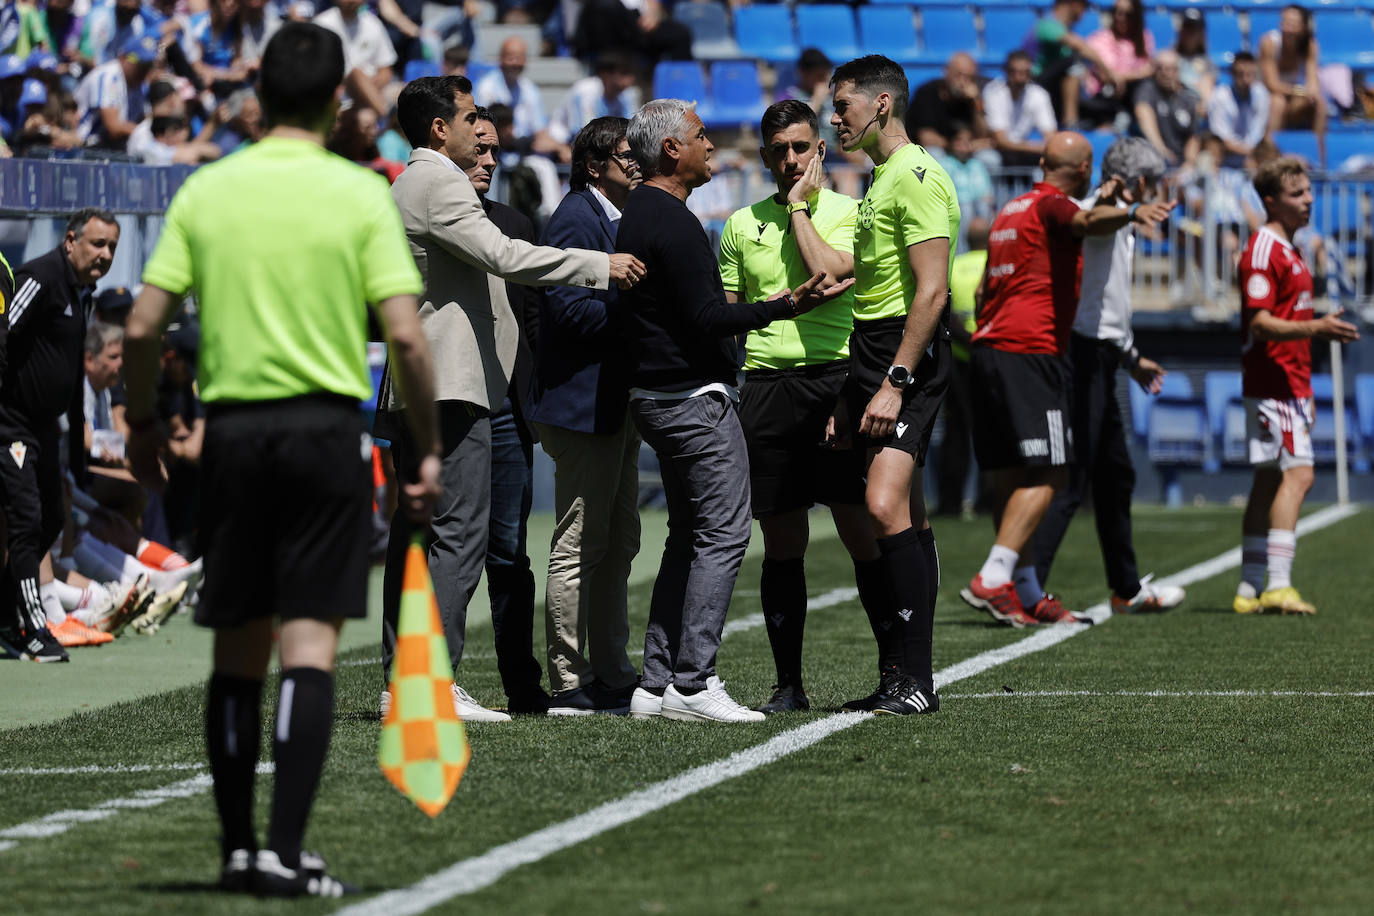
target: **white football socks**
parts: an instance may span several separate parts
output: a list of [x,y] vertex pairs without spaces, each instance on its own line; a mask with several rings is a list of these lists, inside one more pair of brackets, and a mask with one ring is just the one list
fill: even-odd
[[1267,554],[1268,590],[1291,587],[1291,574],[1296,548],[1296,536],[1295,531],[1271,528],[1268,533],[1267,544]]
[[1018,556],[1017,552],[1003,546],[994,544],[979,574],[984,587],[994,588],[1004,585],[1012,580],[1013,570]]

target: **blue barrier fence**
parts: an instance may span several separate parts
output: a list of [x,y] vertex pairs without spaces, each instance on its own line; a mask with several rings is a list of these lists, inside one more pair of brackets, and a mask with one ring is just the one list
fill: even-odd
[[0,216],[29,216],[67,213],[85,206],[95,206],[118,213],[137,216],[160,215],[192,170],[191,166],[152,166],[135,163],[107,161],[70,161],[15,158],[0,161]]

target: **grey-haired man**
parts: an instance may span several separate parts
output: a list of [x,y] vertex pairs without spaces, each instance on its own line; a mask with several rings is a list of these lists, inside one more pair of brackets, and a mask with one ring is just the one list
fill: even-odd
[[[1123,367],[1147,393],[1158,394],[1166,370],[1136,350],[1131,325],[1131,294],[1134,224],[1128,223],[1112,235],[1084,238],[1079,302],[1070,341],[1072,372],[1071,406],[1075,462],[1070,468],[1069,484],[1057,492],[1032,541],[1040,586],[1046,583],[1053,558],[1077,509],[1091,486],[1097,531],[1107,573],[1114,613],[1170,610],[1184,600],[1183,588],[1160,585],[1139,577],[1133,548],[1130,512],[1135,476],[1116,395],[1116,372]],[[1102,161],[1102,175],[1119,178],[1123,185],[1117,204],[1124,208],[1159,196],[1158,183],[1167,167],[1162,155],[1146,140],[1126,137],[1110,146]],[[1096,195],[1080,203],[1087,209],[1097,204]]]

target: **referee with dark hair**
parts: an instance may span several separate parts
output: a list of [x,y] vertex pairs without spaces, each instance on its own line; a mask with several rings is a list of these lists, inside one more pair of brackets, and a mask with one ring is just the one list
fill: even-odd
[[[417,316],[418,274],[385,179],[325,151],[322,144],[336,116],[345,60],[340,38],[316,25],[292,22],[271,38],[262,59],[258,86],[270,130],[262,142],[193,174],[172,201],[128,324],[126,358],[130,457],[141,480],[158,483],[155,389],[162,332],[189,290],[198,293],[202,333],[200,380],[207,409],[201,537],[206,576],[196,622],[215,629],[213,672],[208,687],[205,733],[222,833],[221,887],[273,896],[339,896],[353,889],[326,873],[323,859],[300,848],[327,751],[334,709],[333,665],[342,621],[366,616],[372,443],[359,404],[371,392],[365,350],[369,303],[386,331],[398,383],[408,397],[410,429],[420,457],[418,475],[403,489],[403,505],[417,523],[428,521],[439,487],[430,355]],[[272,650],[276,631],[282,681],[273,736],[275,779],[266,848],[258,849],[253,820],[253,796],[260,730],[260,697]]]
[[[829,505],[838,535],[853,559],[862,603],[881,603],[886,575],[867,516],[863,473],[851,453],[824,448],[827,422],[848,377],[854,298],[852,291],[791,321],[776,321],[747,335],[739,414],[749,452],[752,510],[765,540],[759,594],[778,678],[773,696],[758,710],[767,713],[810,709],[802,680],[802,649],[807,603],[805,559],[809,539],[808,510],[817,502]],[[823,188],[826,142],[820,138],[817,115],[805,101],[785,100],[770,106],[762,116],[760,157],[776,183],[776,193],[731,215],[721,234],[719,264],[728,302],[758,302],[823,272],[836,281],[853,276],[858,201]]]
[[[66,413],[72,430],[84,427],[82,397],[84,339],[93,286],[111,267],[120,232],[113,213],[85,208],[70,217],[63,241],[53,250],[21,266],[14,274],[13,297],[6,295],[3,379],[0,383],[0,442],[7,451],[0,464],[8,553],[6,582],[0,588],[0,649],[18,658],[42,662],[69,661],[68,655],[48,629],[39,594],[39,568],[42,558],[62,529],[64,517],[58,421]],[[78,431],[70,449],[73,470],[80,480],[84,466],[84,445]]]

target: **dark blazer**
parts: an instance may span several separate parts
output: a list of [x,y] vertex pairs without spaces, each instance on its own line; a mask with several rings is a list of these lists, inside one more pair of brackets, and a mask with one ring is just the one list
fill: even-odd
[[[531,418],[538,422],[573,431],[602,434],[614,433],[623,423],[628,402],[627,361],[621,330],[621,310],[616,287],[606,290],[561,286],[545,289],[536,350],[536,370]],[[552,247],[574,247],[614,252],[616,230],[590,188],[568,193],[549,220],[540,244]]]
[[[544,292],[542,288],[506,281],[499,281],[504,283],[509,303],[520,331],[509,394],[520,431],[529,442],[538,442],[538,437],[531,424],[529,414],[534,372],[533,354],[538,336],[540,314]],[[491,222],[506,236],[534,244],[536,240],[534,226],[528,217],[506,204],[483,198],[483,208]],[[496,283],[499,278],[490,278]]]

